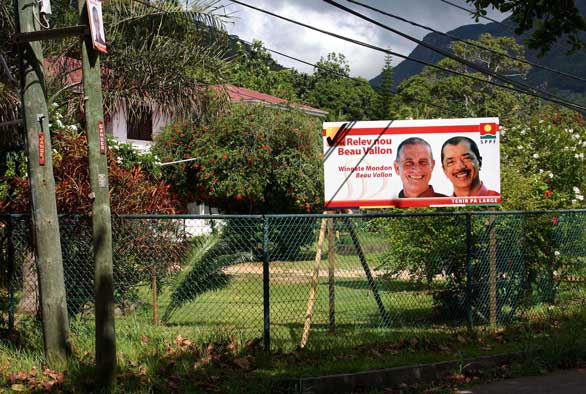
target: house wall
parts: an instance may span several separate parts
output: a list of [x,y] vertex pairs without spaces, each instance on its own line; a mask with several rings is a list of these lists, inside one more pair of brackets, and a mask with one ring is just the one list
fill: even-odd
[[[109,119],[106,123],[106,131],[115,137],[118,141],[132,144],[136,148],[140,150],[148,150],[152,144],[152,141],[129,139],[127,137],[127,118],[125,106],[120,106],[114,113],[110,115]],[[153,139],[157,136],[166,125],[172,121],[171,117],[162,114],[155,108],[153,111],[152,121]]]

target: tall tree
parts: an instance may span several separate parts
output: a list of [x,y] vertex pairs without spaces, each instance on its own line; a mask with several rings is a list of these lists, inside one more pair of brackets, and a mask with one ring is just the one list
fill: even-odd
[[350,66],[344,54],[340,53],[330,52],[326,58],[321,57],[314,69],[314,79],[319,81],[324,80],[345,78],[350,76]]
[[332,52],[328,54],[326,58],[322,57],[316,65],[312,78],[312,87],[307,96],[307,102],[311,105],[329,111],[328,120],[367,120],[376,118],[377,94],[368,82],[362,78],[350,78],[350,66],[344,54]]
[[[401,97],[407,101],[414,98],[434,103],[441,107],[431,107],[420,102],[409,104],[409,108],[416,108],[415,113],[438,117],[460,117],[499,116],[505,121],[518,117],[523,117],[531,107],[538,105],[538,100],[494,86],[481,80],[490,81],[490,77],[485,76],[451,59],[443,59],[437,64],[442,67],[473,76],[480,80],[476,80],[431,68],[424,69],[423,73],[403,82],[398,89]],[[469,60],[482,65],[491,70],[510,77],[523,78],[529,70],[529,66],[524,63],[481,49],[459,42],[452,45],[454,53]],[[498,53],[507,53],[518,58],[524,58],[524,49],[511,37],[494,37],[486,33],[480,37],[478,43],[485,47],[489,47]],[[406,112],[405,106],[401,111]]]
[[382,119],[392,119],[396,116],[394,109],[395,100],[394,99],[394,94],[392,90],[393,78],[392,57],[388,53],[385,57],[385,62],[381,74],[382,80],[378,90],[379,102],[378,116]]
[[[109,52],[102,60],[105,113],[111,113],[116,109],[124,110],[132,114],[154,110],[168,116],[201,116],[210,109],[206,94],[202,94],[202,86],[224,82],[227,66],[227,36],[223,31],[225,17],[220,14],[214,0],[198,0],[190,2],[188,9],[173,2],[162,1],[140,2],[129,0],[112,0],[104,3],[103,9],[105,33]],[[49,49],[49,54],[54,58],[65,55],[76,59],[80,56],[75,39],[57,41]],[[53,85],[55,90],[65,86],[74,66],[68,62],[60,62],[52,65],[54,77]],[[54,0],[57,11],[53,18],[53,26],[60,27],[73,24],[70,8],[63,5],[69,4],[69,0]],[[60,96],[60,101],[66,101],[71,113],[76,113],[80,107],[81,96],[72,94],[68,97]]]
[[[10,1],[1,1],[0,4],[0,123],[14,121],[19,117],[18,105],[20,100],[16,87],[17,85],[16,80],[18,76],[16,71],[17,67],[16,54],[10,44],[10,38],[15,34],[15,25],[14,10]],[[16,137],[16,127],[0,127],[0,146],[10,144],[14,141],[19,140]]]
[[586,21],[577,6],[575,0],[539,1],[511,0],[465,0],[469,3],[473,3],[476,8],[478,16],[486,15],[486,9],[491,6],[505,13],[511,13],[513,19],[517,25],[515,32],[519,34],[530,32],[527,42],[530,49],[539,49],[543,53],[547,52],[558,39],[564,37],[574,50],[585,48],[586,43],[580,34],[586,32]]
[[264,47],[262,42],[258,40],[254,40],[251,46],[238,41],[237,46],[238,52],[229,70],[227,79],[232,84],[293,101],[297,101],[297,93],[294,85],[296,74],[299,74],[294,70],[287,70],[279,66]]

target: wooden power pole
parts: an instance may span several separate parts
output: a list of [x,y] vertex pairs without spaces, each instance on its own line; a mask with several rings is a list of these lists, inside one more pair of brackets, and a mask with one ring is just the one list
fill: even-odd
[[[102,389],[111,386],[114,380],[116,365],[116,350],[113,287],[113,272],[111,216],[108,180],[107,151],[104,126],[103,101],[101,83],[100,58],[98,52],[94,50],[90,36],[81,36],[81,47],[86,126],[88,146],[89,172],[93,200],[92,212],[93,241],[95,265],[94,287],[95,291],[96,351],[97,384]],[[78,7],[81,26],[88,23],[88,17],[85,0],[78,0]]]
[[[50,363],[54,365],[64,361],[70,350],[68,320],[59,227],[55,194],[55,184],[53,170],[51,141],[48,123],[48,113],[43,72],[43,55],[41,43],[37,41],[20,43],[19,54],[21,65],[21,88],[28,159],[28,168],[31,202],[35,257],[39,282],[45,353]],[[38,30],[40,17],[37,3],[33,0],[15,0],[17,6],[19,33],[30,33]]]

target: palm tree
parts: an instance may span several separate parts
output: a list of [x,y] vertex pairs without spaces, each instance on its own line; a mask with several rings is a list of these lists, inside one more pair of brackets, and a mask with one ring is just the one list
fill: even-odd
[[[110,0],[103,6],[103,16],[109,53],[102,56],[105,113],[121,109],[131,112],[155,109],[166,116],[199,117],[210,110],[209,101],[204,89],[207,85],[222,83],[229,63],[227,35],[224,31],[224,24],[229,18],[215,0],[200,0],[190,1],[189,9],[171,1],[125,0]],[[61,91],[71,80],[66,78],[72,71],[70,62],[55,62],[51,71],[52,77],[47,80],[49,96],[59,91],[58,102],[67,104],[70,114],[79,112],[81,96],[70,90]],[[8,43],[15,31],[13,10],[9,0],[0,0],[0,55],[4,54],[9,64],[16,68],[16,53],[10,53]],[[7,76],[0,72],[0,121],[15,119],[14,109],[19,107],[19,96],[16,85],[6,81]],[[76,24],[75,0],[52,0],[51,27],[62,27]],[[66,56],[79,59],[79,41],[75,37],[52,42],[45,42],[45,57],[51,61]]]
[[203,93],[207,85],[221,83],[227,66],[227,36],[223,31],[224,16],[218,13],[217,0],[201,0],[193,2],[188,10],[170,1],[151,2],[139,0],[110,0],[105,8],[105,21],[109,52],[102,63],[109,69],[105,85],[105,103],[107,111],[125,105],[128,111],[139,111],[143,108],[157,108],[161,113],[170,116],[202,115],[208,108],[207,96]]
[[[16,86],[17,86],[15,73],[16,67],[16,59],[15,54],[9,44],[9,40],[13,35],[15,31],[15,25],[14,12],[10,1],[6,0],[1,0],[0,3],[0,124],[13,121],[19,118],[19,113],[18,109],[20,101]],[[8,144],[9,141],[14,141],[13,135],[15,127],[0,126],[0,146]]]

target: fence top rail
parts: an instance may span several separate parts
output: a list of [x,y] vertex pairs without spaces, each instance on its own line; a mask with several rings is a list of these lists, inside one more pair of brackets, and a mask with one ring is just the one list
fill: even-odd
[[[271,219],[294,218],[335,218],[339,219],[350,218],[356,218],[369,219],[389,217],[410,217],[455,216],[481,216],[534,215],[579,214],[586,214],[586,209],[565,209],[563,210],[544,210],[522,211],[450,211],[428,212],[400,212],[370,213],[366,212],[356,213],[292,214],[253,214],[245,215],[241,214],[237,215],[206,215],[184,214],[174,215],[152,214],[130,214],[112,215],[112,219],[158,219],[213,220],[248,219]],[[30,214],[0,214],[0,220],[15,219],[26,219],[30,217]],[[60,214],[58,217],[77,220],[90,219],[91,215],[71,214]]]

